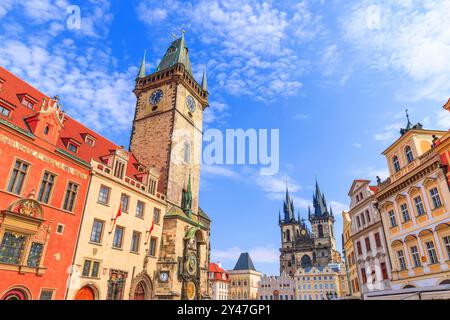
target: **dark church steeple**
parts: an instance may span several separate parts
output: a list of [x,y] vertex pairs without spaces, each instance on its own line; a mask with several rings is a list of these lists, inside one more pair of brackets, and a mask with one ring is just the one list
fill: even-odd
[[286,193],[283,207],[284,215],[284,222],[286,222],[295,221],[294,210],[295,212],[294,207],[293,200],[289,193],[288,187],[286,185]]

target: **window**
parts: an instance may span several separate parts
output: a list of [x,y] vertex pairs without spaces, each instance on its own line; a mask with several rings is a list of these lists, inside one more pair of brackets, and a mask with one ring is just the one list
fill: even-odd
[[90,277],[97,278],[98,276],[100,264],[98,261],[93,261],[86,259],[84,262],[82,273],[83,276],[86,277]]
[[367,282],[367,277],[365,268],[361,268],[361,272],[362,280],[363,284],[366,284]]
[[95,139],[89,136],[86,136],[85,139],[85,141],[88,145],[93,146],[94,146],[95,142]]
[[319,224],[318,227],[318,237],[321,238],[324,236],[323,230],[323,226]]
[[137,201],[136,212],[136,217],[142,218],[144,215],[145,203],[141,201]]
[[7,190],[9,192],[16,193],[14,194],[20,195],[24,182],[27,172],[29,165],[24,162],[20,160],[16,160],[10,179]]
[[35,104],[31,102],[24,98],[23,98],[21,102],[23,106],[24,106],[30,109],[33,109],[34,105]]
[[71,143],[68,143],[68,147],[67,145],[68,150],[74,153],[77,153],[78,148],[75,144]]
[[399,264],[400,270],[406,270],[406,264],[404,256],[403,250],[399,250],[398,252],[397,250],[397,256]]
[[410,146],[406,146],[405,151],[406,158],[408,163],[411,163],[414,159],[412,150]]
[[393,210],[390,210],[388,214],[389,214],[390,223],[392,228],[396,227],[397,225],[395,214]]
[[58,223],[57,226],[55,233],[56,231],[56,234],[63,235],[64,231],[64,224]]
[[184,145],[184,151],[183,158],[185,163],[189,164],[190,162],[190,157],[191,153],[190,148],[191,148],[189,143],[187,142],[185,142]]
[[357,244],[357,251],[359,255],[362,255],[362,250],[360,241],[358,241]]
[[438,189],[436,187],[430,190],[430,194],[432,199],[434,209],[440,208],[442,205],[442,204],[439,193]]
[[154,208],[154,218],[155,224],[159,224],[160,222],[160,216],[161,210],[158,208]]
[[54,185],[55,179],[55,175],[52,174],[46,171],[43,176],[38,196],[38,201],[42,202],[47,204],[49,201],[50,195]]
[[11,111],[8,109],[2,106],[0,106],[0,115],[2,115],[8,117],[9,117]]
[[124,179],[123,178],[125,172],[125,168],[126,166],[124,162],[117,160],[115,166],[114,172],[114,176],[120,179]]
[[399,160],[397,156],[394,156],[392,160],[395,172],[399,172],[400,170],[400,165]]
[[78,190],[78,185],[72,182],[69,182],[67,186],[66,192],[63,205],[63,209],[67,211],[73,211],[74,207],[75,200]]
[[157,194],[156,193],[156,187],[157,183],[155,179],[150,179],[149,184],[149,193],[153,195]]
[[401,212],[403,217],[403,221],[406,222],[408,222],[410,219],[410,217],[408,209],[406,203],[405,203],[401,205]]
[[54,290],[50,289],[42,289],[41,293],[40,294],[39,300],[52,300],[53,296]]
[[[151,237],[150,241],[149,250],[149,255],[152,256],[156,256],[156,245],[157,239],[152,237]],[[239,283],[238,285],[240,285]]]
[[361,226],[360,217],[358,216],[356,217],[357,227],[360,228]]
[[102,235],[104,226],[104,222],[99,220],[94,219],[92,230],[91,232],[90,241],[96,243],[101,243],[102,239]]
[[368,210],[366,210],[366,214],[367,222],[370,223],[371,221],[370,214]]
[[119,226],[116,226],[114,235],[113,242],[112,246],[115,248],[122,248],[122,242],[123,238],[124,228]]
[[48,135],[49,131],[49,126],[48,125],[46,126],[45,127],[43,131],[44,135]]
[[414,198],[414,202],[416,207],[418,217],[419,216],[421,216],[425,214],[425,211],[421,196],[419,196]]
[[141,233],[136,231],[133,231],[131,245],[131,249],[129,249],[133,252],[138,252],[139,250],[140,245],[140,241]]
[[127,194],[122,194],[121,197],[121,210],[124,212],[128,212],[129,202],[129,196],[125,195]]
[[443,238],[444,245],[445,247],[447,252],[447,256],[450,261],[450,236],[446,236],[444,237]]
[[428,256],[430,264],[437,264],[438,262],[438,261],[434,245],[435,244],[431,241],[425,243],[427,248]]
[[43,244],[33,242],[31,246],[27,262],[27,265],[30,267],[38,267],[40,263],[42,253],[43,249]]
[[420,267],[421,265],[420,255],[419,255],[417,246],[412,246],[411,248],[410,246],[411,255],[413,259],[414,266],[416,267]]
[[110,188],[103,185],[100,188],[98,199],[98,203],[99,202],[103,204],[108,204],[110,195]]
[[365,240],[366,249],[367,251],[371,251],[371,248],[370,241],[369,237],[366,237]]
[[26,236],[22,234],[10,232],[8,231],[4,233],[4,234],[0,248],[0,263],[15,264],[20,264],[21,260],[22,252],[25,246]]
[[376,247],[378,248],[381,248],[382,247],[380,235],[379,233],[375,233],[374,237],[375,236]]
[[383,280],[387,280],[389,278],[387,269],[386,265],[387,264],[383,262],[383,263],[380,264],[380,266],[382,274]]

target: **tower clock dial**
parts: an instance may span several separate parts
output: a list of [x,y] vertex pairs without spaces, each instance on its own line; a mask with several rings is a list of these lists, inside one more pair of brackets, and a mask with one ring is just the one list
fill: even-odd
[[189,111],[193,113],[194,112],[196,108],[196,104],[194,98],[192,96],[188,95],[186,99],[186,104],[189,110]]
[[187,257],[186,262],[186,269],[189,275],[195,275],[197,272],[197,258],[195,254],[194,253],[190,253]]
[[159,90],[154,91],[150,96],[149,100],[150,104],[154,105],[158,104],[161,100],[163,96],[163,91],[161,89],[157,89]]

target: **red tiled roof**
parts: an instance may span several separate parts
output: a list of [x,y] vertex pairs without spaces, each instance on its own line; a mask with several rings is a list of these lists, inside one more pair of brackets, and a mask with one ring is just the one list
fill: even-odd
[[[50,97],[43,94],[32,86],[0,66],[0,79],[4,80],[1,86],[0,93],[0,102],[4,100],[15,107],[8,121],[28,132],[31,132],[24,119],[35,115],[40,109],[44,98],[48,101]],[[57,142],[56,147],[64,150],[70,153],[63,140],[69,138],[81,143],[75,156],[90,164],[91,159],[102,163],[101,158],[111,154],[115,150],[122,148],[72,118],[66,114],[64,120],[64,124]],[[34,111],[22,105],[18,95],[27,94],[38,101]],[[138,163],[134,156],[130,153],[126,174],[127,176],[132,177],[138,173],[137,167]],[[92,146],[86,143],[84,137],[87,133],[95,138],[95,144]]]
[[375,193],[380,189],[376,186],[369,186],[369,189],[373,192]]
[[[213,279],[211,280],[228,281],[229,281],[228,274],[220,267],[215,263],[210,263],[209,266],[209,270],[207,270],[211,273],[213,273]],[[223,279],[223,274],[225,274],[225,279]]]

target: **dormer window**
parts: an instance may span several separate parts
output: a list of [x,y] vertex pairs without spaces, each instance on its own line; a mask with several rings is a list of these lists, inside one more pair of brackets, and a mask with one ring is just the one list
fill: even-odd
[[149,188],[149,193],[153,195],[157,194],[156,193],[157,181],[154,179],[150,179]]
[[123,179],[125,171],[126,164],[122,161],[118,160],[116,160],[114,172],[114,176],[120,179]]
[[77,153],[78,149],[78,148],[79,147],[74,144],[70,142],[69,142],[67,146],[68,150],[74,153]]
[[86,143],[91,146],[94,146],[95,142],[96,141],[92,138],[87,136],[85,140]]
[[11,110],[2,106],[0,106],[0,115],[7,117],[9,117],[11,113]]
[[408,162],[408,164],[412,162],[413,162],[414,158],[412,150],[410,146],[406,146],[405,151],[406,158]]
[[48,135],[49,133],[49,131],[50,129],[48,125],[46,126],[45,127],[43,131],[44,135]]
[[399,160],[397,156],[394,156],[392,159],[394,169],[396,173],[400,171],[401,167],[400,169],[400,165]]
[[27,94],[23,94],[18,96],[22,100],[20,101],[22,105],[30,109],[34,109],[34,107],[38,101],[32,97]]

